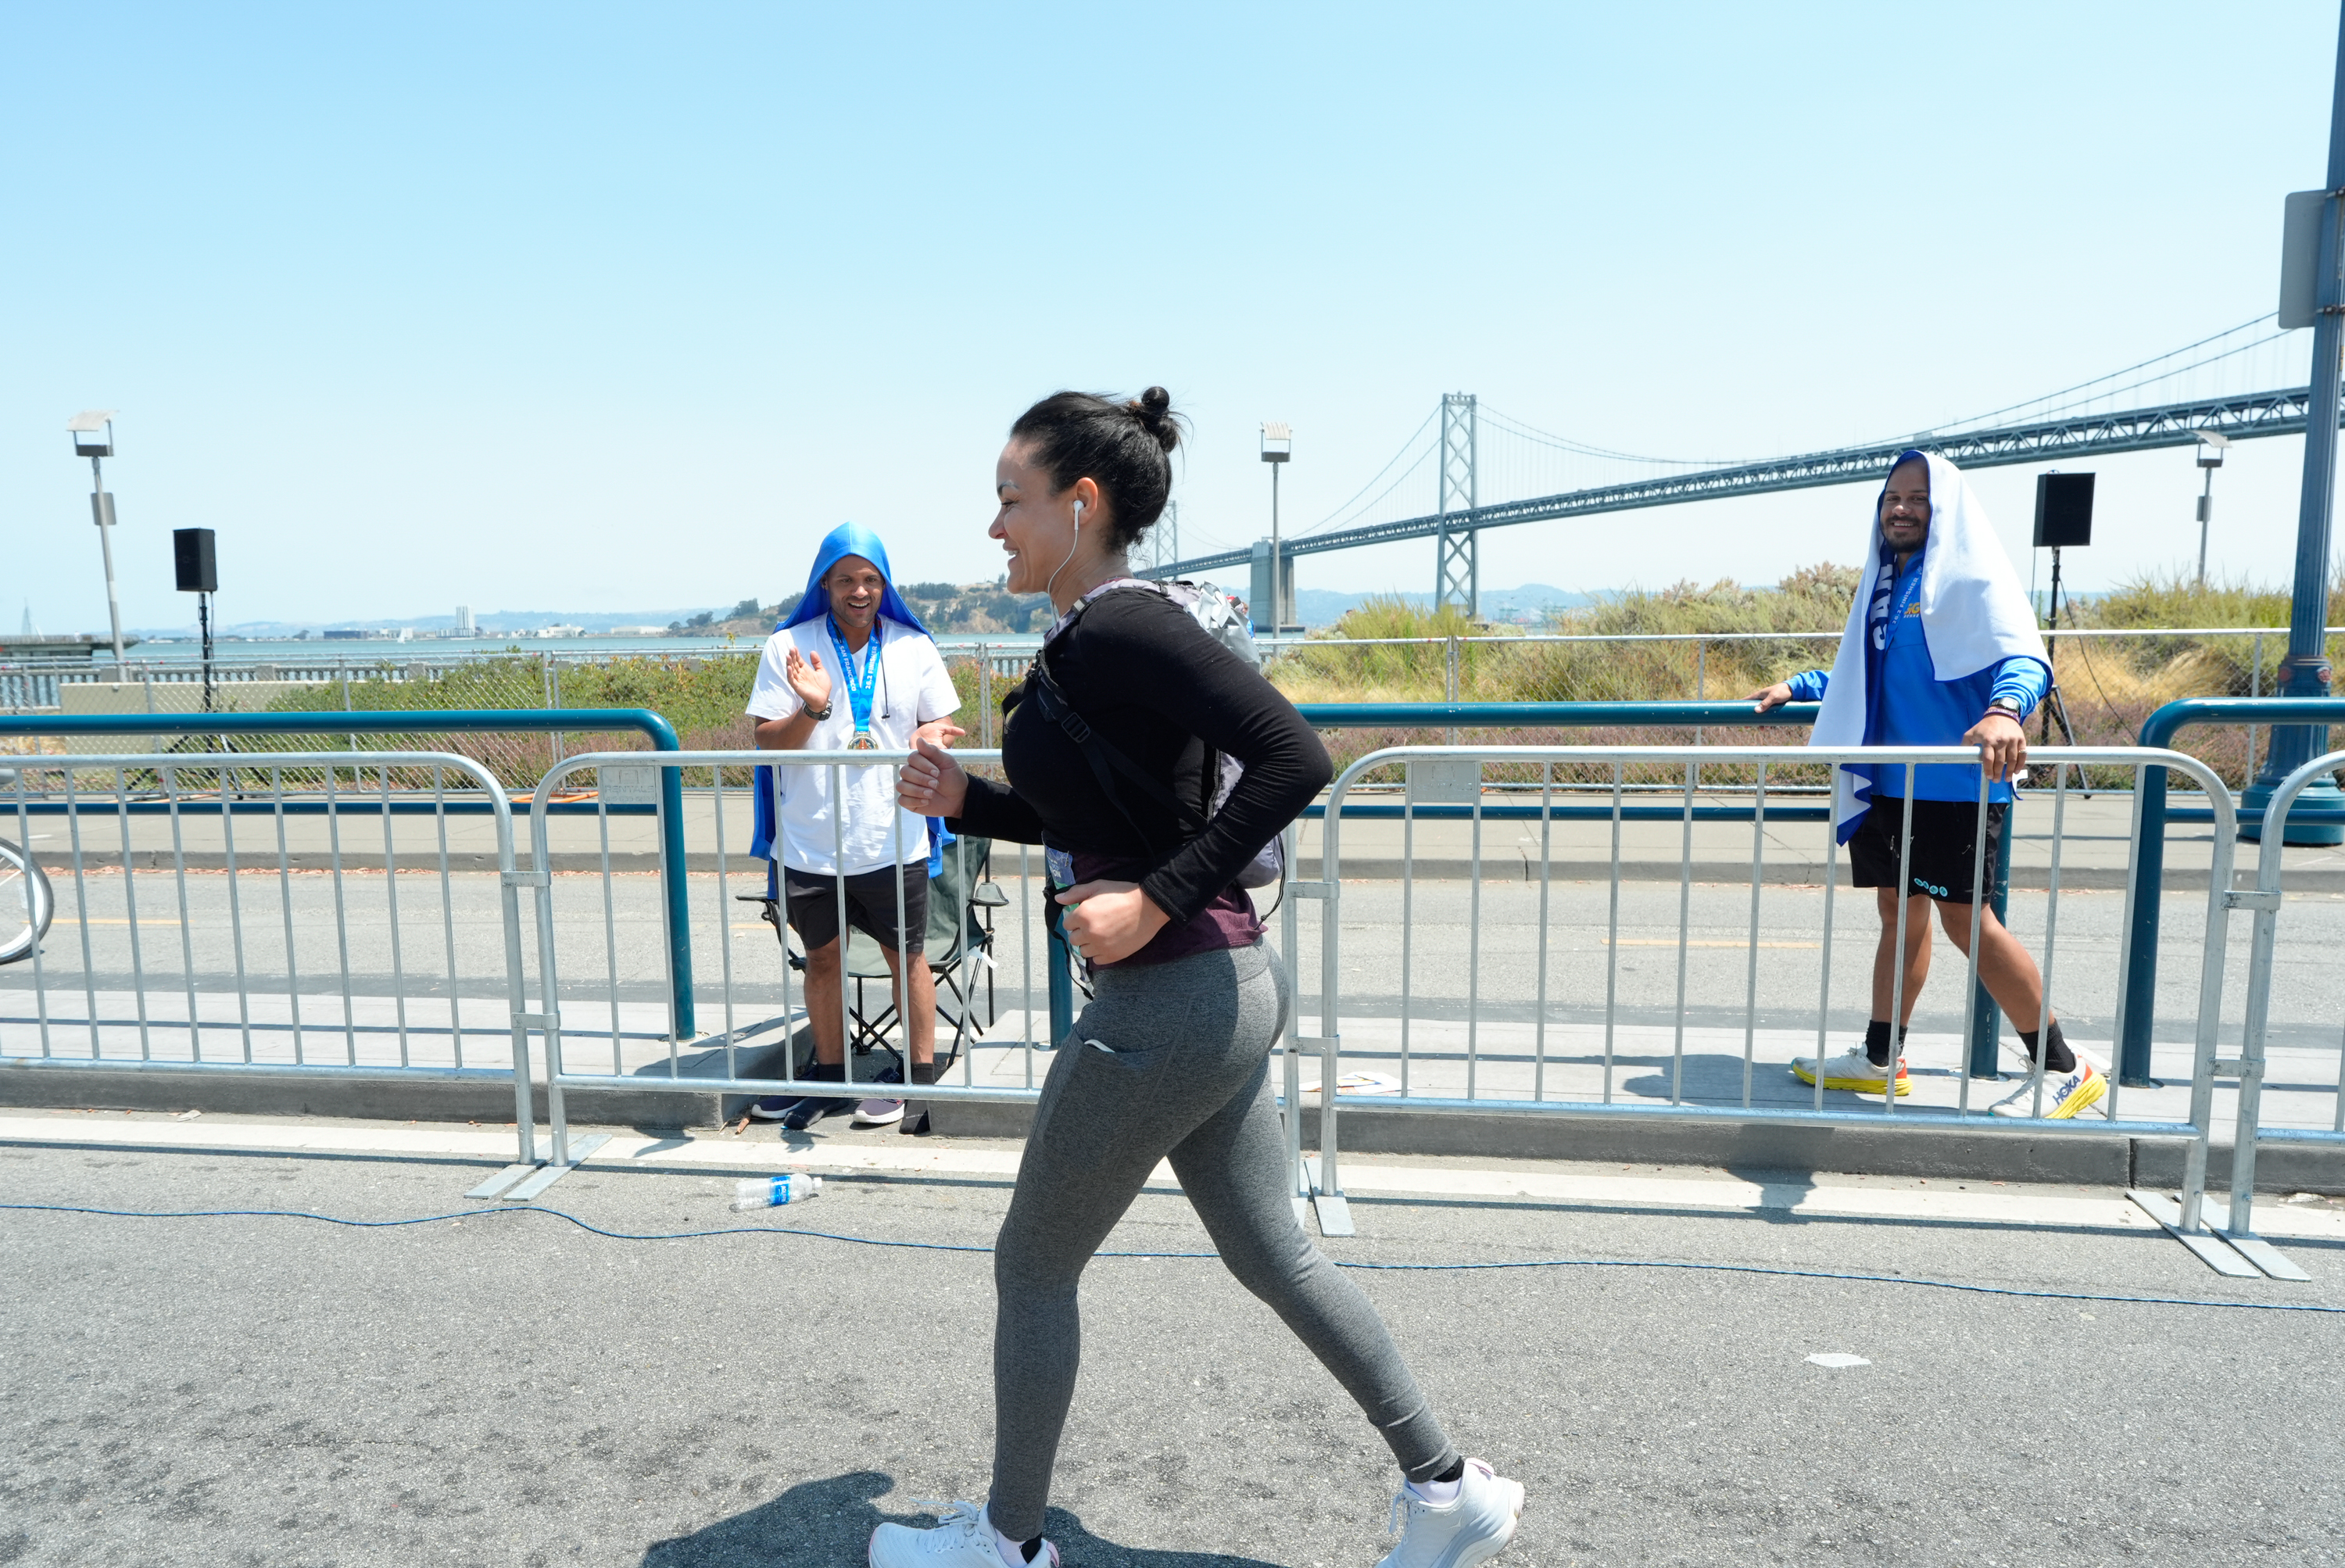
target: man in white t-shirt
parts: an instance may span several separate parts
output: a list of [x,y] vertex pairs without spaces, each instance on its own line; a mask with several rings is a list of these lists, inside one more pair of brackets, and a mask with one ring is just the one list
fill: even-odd
[[[777,767],[780,801],[770,853],[779,860],[784,907],[807,952],[807,1008],[817,1047],[816,1078],[845,1080],[840,913],[842,875],[846,922],[878,942],[907,1006],[909,1082],[934,1083],[935,984],[924,955],[929,854],[929,824],[897,806],[894,766],[859,768]],[[944,746],[964,732],[948,720],[959,705],[956,689],[934,640],[892,586],[884,546],[871,530],[848,523],[826,536],[797,608],[767,642],[747,708],[759,748],[784,750],[909,750],[917,736]],[[750,1113],[796,1130],[855,1107],[858,1123],[883,1125],[905,1120],[901,1099],[760,1099]]]

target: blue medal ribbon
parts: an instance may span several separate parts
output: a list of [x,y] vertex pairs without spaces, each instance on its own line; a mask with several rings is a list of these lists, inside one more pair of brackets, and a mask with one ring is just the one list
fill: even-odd
[[849,649],[833,616],[825,618],[848,697],[856,732],[850,748],[871,749],[870,722],[880,660],[882,636],[881,625],[876,620],[864,649],[859,670],[855,655]]

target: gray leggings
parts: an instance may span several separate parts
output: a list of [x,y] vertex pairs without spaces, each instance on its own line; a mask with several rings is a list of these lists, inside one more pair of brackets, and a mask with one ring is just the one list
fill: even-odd
[[1268,1078],[1268,1054],[1284,1020],[1284,976],[1266,942],[1247,949],[1204,952],[1161,965],[1100,972],[1095,993],[1051,1067],[996,1251],[996,1451],[990,1509],[993,1526],[1017,1541],[1041,1534],[1051,1479],[1081,1359],[1077,1288],[1082,1271],[1162,1158],[1167,1158],[1231,1273],[1277,1313],[1362,1407],[1412,1480],[1431,1480],[1457,1458],[1371,1303],[1305,1237],[1292,1211],[1281,1125]]

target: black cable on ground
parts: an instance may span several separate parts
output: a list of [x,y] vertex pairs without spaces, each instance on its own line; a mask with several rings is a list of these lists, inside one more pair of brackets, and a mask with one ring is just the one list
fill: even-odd
[[[1648,1259],[1548,1258],[1544,1259],[1416,1263],[1333,1259],[1340,1268],[1386,1272],[1456,1272],[1552,1268],[1663,1269],[1893,1285],[2017,1298],[2345,1315],[2345,1306],[2106,1294],[1999,1287],[1916,1278],[1744,1265]],[[671,1241],[738,1235],[790,1236],[868,1247],[972,1254],[992,1254],[991,1246],[869,1237],[796,1227],[744,1226],[684,1231],[639,1233],[613,1230],[561,1210],[532,1205],[503,1205],[456,1212],[391,1219],[357,1219],[303,1211],[277,1209],[214,1209],[175,1211],[137,1211],[69,1205],[0,1203],[0,1210],[74,1214],[112,1217],[161,1219],[255,1217],[301,1219],[354,1228],[391,1228],[467,1219],[485,1214],[534,1214],[560,1219],[593,1235],[621,1241]],[[1101,1258],[1150,1260],[1208,1260],[1219,1257],[1213,1251],[1101,1251]]]

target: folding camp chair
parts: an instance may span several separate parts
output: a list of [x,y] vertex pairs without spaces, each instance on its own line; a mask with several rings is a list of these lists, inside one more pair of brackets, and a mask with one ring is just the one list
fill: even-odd
[[[925,954],[937,984],[939,1013],[953,1024],[950,1049],[938,1052],[938,1072],[955,1061],[970,1036],[980,1036],[995,1017],[992,912],[1009,903],[1002,888],[990,880],[990,840],[960,837],[943,850],[941,873],[929,880]],[[882,1049],[900,1056],[886,1037],[898,1022],[898,991],[879,943],[851,925],[847,929],[843,977],[848,983],[849,1050],[858,1056]],[[775,928],[790,968],[803,975],[806,960],[788,927],[780,901],[778,864],[769,860],[766,892],[736,897],[761,905],[760,917]],[[980,970],[983,990],[983,1022],[978,1018]],[[868,993],[873,984],[880,990],[876,1009]],[[925,867],[907,867],[907,877],[923,873]]]

